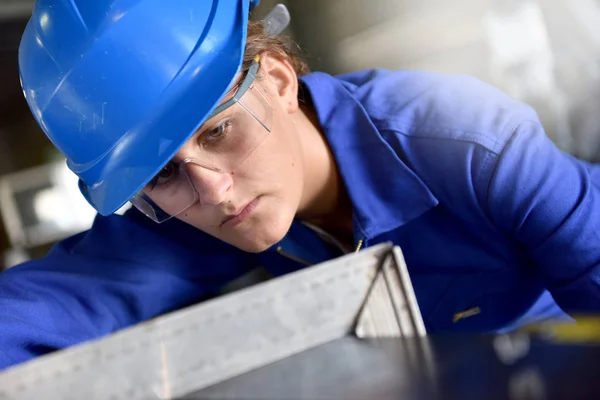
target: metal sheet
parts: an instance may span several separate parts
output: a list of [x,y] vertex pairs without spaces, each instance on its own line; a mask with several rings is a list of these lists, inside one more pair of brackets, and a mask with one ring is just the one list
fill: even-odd
[[392,245],[384,244],[239,291],[229,295],[150,321],[100,340],[46,356],[0,374],[0,399],[124,399],[169,398],[180,396],[339,338],[353,331],[360,310],[384,259],[391,254]]

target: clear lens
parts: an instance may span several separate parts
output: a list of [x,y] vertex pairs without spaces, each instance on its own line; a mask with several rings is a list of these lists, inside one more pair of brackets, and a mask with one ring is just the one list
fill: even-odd
[[261,93],[252,86],[239,101],[213,118],[203,126],[194,139],[197,145],[197,154],[194,158],[198,164],[217,171],[230,172],[246,159],[266,138],[271,130],[272,115],[271,107]]
[[131,200],[132,204],[150,218],[157,222],[162,222],[181,213],[197,201],[198,195],[190,178],[186,171],[186,164],[193,163],[212,170],[225,173],[233,171],[239,165],[264,141],[271,131],[272,117],[272,109],[265,96],[255,86],[251,86],[238,102],[229,107],[205,123],[192,139],[195,145],[195,153],[193,158],[189,158],[178,164],[172,162],[168,163],[140,193]]

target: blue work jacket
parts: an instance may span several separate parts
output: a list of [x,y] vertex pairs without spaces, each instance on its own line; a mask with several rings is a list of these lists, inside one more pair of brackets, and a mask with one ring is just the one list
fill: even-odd
[[[450,331],[492,332],[510,329],[532,321],[569,314],[600,311],[600,214],[599,167],[563,153],[548,139],[533,109],[470,77],[411,71],[368,70],[335,77],[319,72],[302,77],[305,95],[311,98],[353,204],[353,235],[366,247],[391,240],[403,250],[426,327],[430,333]],[[276,277],[340,255],[339,251],[304,224],[295,221],[283,242],[260,254],[245,253],[174,219],[159,226],[132,209],[123,216],[97,217],[91,229],[60,242],[43,258],[25,263],[0,274],[0,367],[18,363],[45,353],[86,341],[214,296],[224,285],[260,265]]]

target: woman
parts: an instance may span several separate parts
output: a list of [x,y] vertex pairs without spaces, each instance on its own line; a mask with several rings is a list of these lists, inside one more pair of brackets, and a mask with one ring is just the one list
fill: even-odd
[[[600,207],[597,167],[560,152],[546,137],[534,111],[472,78],[411,71],[363,71],[335,77],[322,73],[310,73],[282,37],[265,34],[261,25],[247,22],[248,0],[181,2],[166,9],[146,0],[127,10],[125,2],[99,1],[74,8],[73,2],[63,0],[50,9],[38,1],[20,48],[20,64],[24,93],[40,126],[67,158],[70,168],[79,175],[81,192],[100,214],[91,229],[59,243],[45,258],[20,265],[0,275],[1,364],[5,366],[103,335],[215,295],[227,284],[260,265],[277,276],[388,240],[402,247],[428,332],[508,330],[532,321],[600,310],[600,292],[598,284]],[[135,206],[123,216],[110,215],[129,200]]]

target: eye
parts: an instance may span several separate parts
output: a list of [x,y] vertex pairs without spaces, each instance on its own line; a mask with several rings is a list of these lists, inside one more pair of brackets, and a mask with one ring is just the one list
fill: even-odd
[[221,123],[210,130],[206,132],[204,140],[207,141],[212,141],[219,140],[224,138],[226,134],[230,132],[232,125],[232,120],[228,120]]
[[221,124],[210,131],[208,132],[208,136],[212,138],[217,138],[222,136],[225,132],[225,124]]
[[176,178],[178,171],[178,165],[172,162],[167,163],[161,170],[152,180],[148,185],[153,189],[157,186],[159,186],[169,182]]

